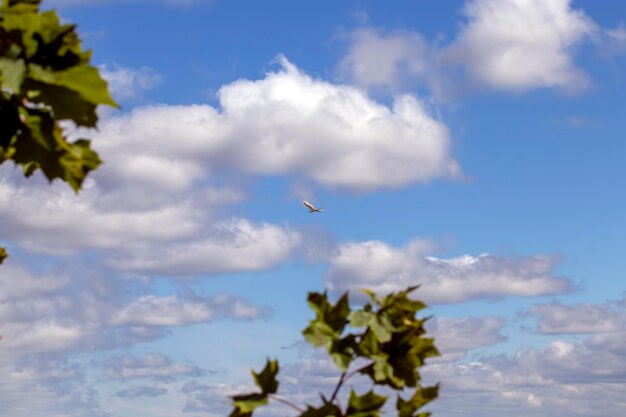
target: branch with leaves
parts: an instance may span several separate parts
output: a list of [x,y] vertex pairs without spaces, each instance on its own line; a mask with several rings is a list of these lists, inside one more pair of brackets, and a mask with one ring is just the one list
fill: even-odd
[[[95,128],[98,120],[96,109],[99,104],[117,107],[109,93],[106,81],[100,75],[98,69],[90,65],[91,51],[83,51],[74,24],[61,24],[55,11],[39,12],[40,0],[2,0],[0,11],[0,164],[9,160],[22,167],[24,174],[29,177],[39,168],[50,181],[59,178],[69,184],[75,191],[79,190],[88,172],[98,167],[101,161],[96,152],[91,149],[89,140],[81,138],[71,142],[60,125],[60,121],[71,121],[77,126]],[[0,263],[7,253],[0,249]]]
[[[379,417],[388,397],[376,393],[375,386],[385,386],[397,391],[396,408],[398,417],[429,417],[430,412],[418,412],[422,407],[437,397],[439,385],[422,387],[419,368],[423,366],[426,358],[439,355],[432,338],[425,337],[424,324],[429,318],[418,318],[416,314],[427,306],[407,296],[418,287],[410,287],[403,291],[380,298],[370,291],[365,291],[371,299],[360,308],[351,310],[347,292],[334,304],[329,302],[327,293],[309,293],[308,302],[316,316],[303,331],[304,338],[314,346],[325,348],[340,372],[337,384],[329,397],[320,394],[322,404],[318,406],[307,405],[303,408],[276,394],[279,384],[276,378],[279,368],[277,360],[268,360],[266,366],[259,374],[252,372],[256,384],[262,391],[232,397],[234,408],[229,417],[250,417],[257,407],[268,404],[269,400],[274,400],[285,404],[299,412],[298,417]],[[338,400],[339,392],[349,379],[358,373],[367,376],[375,387],[361,395],[351,389],[346,406],[342,408]],[[348,372],[351,364],[358,359],[364,360],[366,364],[355,370]],[[400,391],[411,390],[412,394],[406,399],[401,396]]]

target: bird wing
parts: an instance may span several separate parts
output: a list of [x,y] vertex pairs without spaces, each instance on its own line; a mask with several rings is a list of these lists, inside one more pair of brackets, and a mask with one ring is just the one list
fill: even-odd
[[315,208],[312,204],[307,201],[303,201],[303,204],[308,208],[311,210],[315,210]]

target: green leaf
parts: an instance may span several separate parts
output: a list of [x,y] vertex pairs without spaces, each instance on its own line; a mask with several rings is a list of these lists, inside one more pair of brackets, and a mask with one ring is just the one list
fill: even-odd
[[55,85],[67,88],[76,92],[86,100],[94,104],[106,104],[114,107],[118,107],[117,103],[110,97],[106,81],[100,75],[97,68],[85,64],[72,67],[63,71],[52,71],[44,68],[38,65],[29,65],[28,77],[34,80],[42,83]]
[[345,415],[353,417],[380,417],[380,410],[386,401],[388,397],[377,395],[373,390],[359,397],[354,390],[351,390],[347,409]]
[[0,265],[8,256],[8,255],[4,247],[0,247]]
[[263,394],[276,393],[278,388],[278,381],[276,380],[276,376],[279,370],[278,360],[269,360],[268,358],[265,368],[258,374],[253,371],[252,372],[253,377],[257,386],[261,388]]
[[41,83],[36,81],[29,80],[24,84],[29,90],[29,99],[34,103],[46,105],[51,107],[54,113],[55,118],[61,120],[71,120],[78,126],[95,127],[98,120],[96,111],[97,105],[91,102],[86,100],[76,92],[65,87]]
[[409,400],[405,400],[398,395],[396,406],[398,413],[398,417],[425,417],[431,414],[429,413],[422,413],[415,415],[416,412],[425,405],[437,398],[439,390],[439,384],[428,387],[418,387],[413,395]]
[[314,408],[308,405],[307,408],[299,417],[343,417],[343,415],[340,408],[334,404],[326,402],[323,406],[318,408]]
[[361,310],[357,310],[352,312],[349,317],[349,321],[351,326],[356,327],[360,327],[367,326],[370,322],[376,315],[370,311]]
[[350,334],[341,339],[333,341],[328,351],[335,365],[342,371],[346,371],[354,358],[354,353],[357,348],[355,335]]
[[303,330],[303,334],[306,340],[310,342],[313,346],[319,347],[323,346],[329,351],[332,347],[334,342],[340,338],[348,322],[348,317],[350,313],[350,309],[348,303],[348,297],[347,293],[342,296],[335,305],[331,304],[328,300],[327,293],[310,292],[308,296],[308,303],[311,308],[316,314],[316,318],[310,321],[308,326]]
[[306,340],[314,346],[317,347],[324,347],[328,349],[332,346],[333,341],[337,340],[338,336],[334,330],[327,324],[319,319],[311,320],[308,327],[303,330],[303,334]]
[[90,147],[90,141],[85,139],[81,139],[74,142],[70,145],[70,150],[62,154],[59,160],[61,166],[64,173],[63,178],[76,192],[80,189],[85,178],[89,171],[93,170],[98,167],[101,163],[99,156]]
[[19,59],[18,60],[5,58],[0,58],[0,75],[1,73],[0,85],[9,89],[14,93],[18,93],[20,92],[26,69],[24,61],[25,60]]
[[381,343],[388,342],[391,338],[393,327],[379,317],[374,317],[369,323],[369,328],[374,334]]
[[233,399],[235,408],[239,410],[240,413],[251,413],[256,408],[260,406],[268,404],[268,399],[266,394],[256,393],[252,393],[254,394],[249,394],[234,396],[231,398]]

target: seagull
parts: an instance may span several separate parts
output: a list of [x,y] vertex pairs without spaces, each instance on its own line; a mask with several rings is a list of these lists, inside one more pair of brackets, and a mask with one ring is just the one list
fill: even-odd
[[309,209],[309,213],[319,212],[323,212],[323,210],[319,208],[315,208],[312,204],[307,201],[303,201],[303,204]]

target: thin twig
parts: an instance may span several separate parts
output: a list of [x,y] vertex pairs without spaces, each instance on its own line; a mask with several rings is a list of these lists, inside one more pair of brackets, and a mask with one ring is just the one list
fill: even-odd
[[291,407],[297,411],[301,413],[303,413],[305,410],[297,405],[286,399],[285,398],[275,394],[269,394],[268,397],[276,401],[284,404]]

